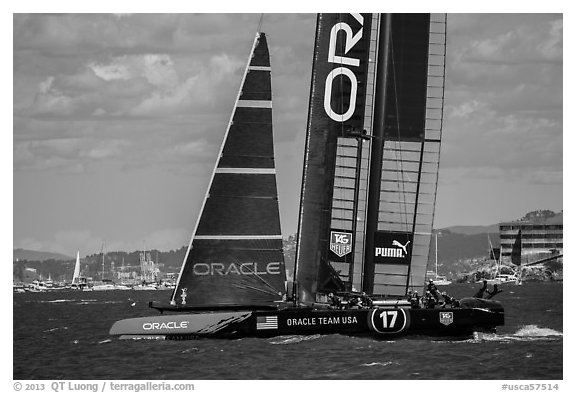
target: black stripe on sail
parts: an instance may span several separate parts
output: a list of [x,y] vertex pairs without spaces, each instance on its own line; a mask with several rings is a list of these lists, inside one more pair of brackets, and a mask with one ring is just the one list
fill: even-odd
[[223,156],[232,155],[248,155],[264,157],[274,157],[274,150],[272,138],[270,137],[272,133],[272,127],[270,123],[260,124],[235,122],[230,129],[226,145],[223,152]]
[[278,200],[270,198],[257,198],[228,196],[224,197],[218,196],[211,196],[206,203],[205,208],[196,233],[197,236],[212,235],[269,235],[281,233],[278,211]]
[[271,108],[253,108],[237,107],[233,118],[233,122],[218,165],[219,168],[274,168],[274,152],[272,134],[272,112]]
[[236,155],[234,156],[223,156],[220,161],[219,167],[246,168],[274,168],[274,161],[273,157],[267,157],[243,156]]
[[271,100],[271,78],[270,71],[254,70],[249,70],[245,81],[243,90],[240,99],[243,100]]
[[267,44],[267,39],[264,33],[260,33],[256,47],[254,50],[250,63],[250,66],[259,66],[270,67],[269,51]]
[[238,123],[255,124],[272,124],[272,108],[253,108],[237,107],[233,120],[233,125]]
[[277,190],[276,179],[273,174],[246,174],[234,173],[230,174],[220,173],[214,179],[210,192],[210,196],[238,196],[262,198],[277,198]]

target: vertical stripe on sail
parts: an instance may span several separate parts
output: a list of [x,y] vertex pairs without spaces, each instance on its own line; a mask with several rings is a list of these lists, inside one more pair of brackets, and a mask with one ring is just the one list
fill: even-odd
[[187,251],[172,301],[189,306],[268,305],[281,299],[285,292],[285,271],[279,215],[277,187],[275,173],[272,119],[270,64],[266,36],[260,32],[256,37],[229,124],[192,239]]

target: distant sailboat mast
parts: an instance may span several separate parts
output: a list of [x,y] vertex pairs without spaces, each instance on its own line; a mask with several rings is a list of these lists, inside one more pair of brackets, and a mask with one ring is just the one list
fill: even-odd
[[437,279],[438,277],[438,234],[436,231],[435,236],[435,275]]
[[105,271],[105,256],[104,247],[104,243],[103,243],[101,248],[102,258],[102,266],[101,281],[104,281]]
[[496,272],[494,276],[491,278],[493,278],[497,277],[500,273],[501,261],[501,252],[497,259],[496,257],[495,250],[492,244],[491,239],[489,234],[487,234],[488,239],[490,248],[490,251],[496,262]]

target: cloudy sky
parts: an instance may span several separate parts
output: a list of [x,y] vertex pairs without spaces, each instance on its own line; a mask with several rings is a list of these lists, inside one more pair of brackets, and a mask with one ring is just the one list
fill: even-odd
[[[260,17],[256,14],[66,14],[62,15],[14,14],[13,27],[13,247],[74,254],[79,248],[82,255],[99,251],[104,241],[108,250],[136,250],[144,247],[170,251],[188,243],[222,140]],[[519,218],[532,209],[562,210],[562,168],[563,19],[562,14],[449,14],[445,122],[435,228],[457,225],[486,225]],[[314,14],[265,14],[261,29],[267,33],[271,53],[274,99],[273,110],[282,225],[285,236],[296,231],[315,21]]]

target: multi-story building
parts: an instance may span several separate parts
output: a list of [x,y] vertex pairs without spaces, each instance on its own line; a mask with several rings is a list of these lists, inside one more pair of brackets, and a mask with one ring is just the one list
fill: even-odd
[[[522,264],[534,262],[545,258],[563,254],[563,215],[560,213],[552,217],[540,217],[536,214],[528,219],[510,222],[499,223],[500,235],[501,253],[502,261],[506,263],[511,263],[514,245],[514,243],[521,244],[521,254]],[[520,242],[517,241],[520,233]]]

